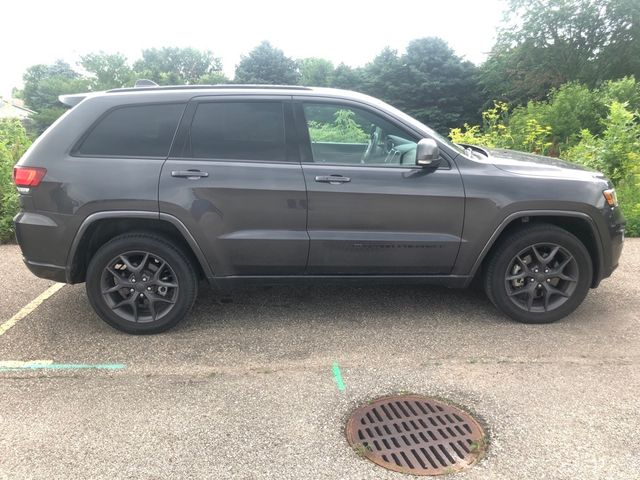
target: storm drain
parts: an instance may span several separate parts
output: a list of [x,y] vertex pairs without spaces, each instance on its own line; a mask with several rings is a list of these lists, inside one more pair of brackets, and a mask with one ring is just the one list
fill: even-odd
[[468,467],[475,463],[482,454],[486,445],[484,432],[478,422],[465,412],[441,401],[417,395],[401,395],[381,398],[355,410],[347,422],[346,433],[348,441],[359,454],[377,464],[390,470],[418,475],[437,475],[453,473]]

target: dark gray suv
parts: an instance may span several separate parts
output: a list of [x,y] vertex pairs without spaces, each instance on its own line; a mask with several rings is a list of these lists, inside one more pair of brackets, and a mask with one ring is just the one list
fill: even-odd
[[124,88],[105,92],[62,96],[60,101],[73,107],[38,139],[20,161],[13,172],[20,195],[21,211],[15,218],[17,238],[30,271],[41,277],[69,283],[86,282],[87,296],[98,315],[110,325],[130,333],[153,333],[169,329],[187,315],[196,297],[198,282],[202,277],[218,288],[250,283],[353,281],[434,283],[463,288],[479,277],[491,301],[510,318],[527,323],[552,322],[574,311],[589,291],[616,268],[624,240],[624,224],[611,183],[600,174],[551,158],[453,144],[424,125],[381,101],[354,92],[306,87],[228,85]]

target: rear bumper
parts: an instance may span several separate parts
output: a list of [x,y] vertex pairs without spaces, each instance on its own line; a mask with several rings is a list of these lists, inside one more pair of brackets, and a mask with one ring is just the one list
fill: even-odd
[[67,283],[66,272],[66,267],[30,261],[23,257],[23,260],[28,269],[36,276],[62,283]]
[[57,222],[50,216],[37,213],[20,211],[14,218],[14,224],[17,241],[21,248],[24,262],[28,269],[35,275],[39,277],[65,283],[67,282],[67,276],[65,263],[66,253],[65,243],[61,238],[65,229],[59,226]]

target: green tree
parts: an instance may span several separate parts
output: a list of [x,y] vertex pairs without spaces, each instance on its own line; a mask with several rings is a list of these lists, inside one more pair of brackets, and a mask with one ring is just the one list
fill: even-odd
[[353,68],[343,63],[340,63],[333,72],[330,86],[336,88],[358,91],[362,91],[364,82],[362,69]]
[[145,78],[153,81],[161,85],[171,85],[194,84],[202,83],[203,80],[210,82],[212,78],[223,80],[221,60],[213,55],[209,50],[203,51],[192,48],[163,47],[147,49],[142,51],[142,58],[134,63],[133,69],[137,78]]
[[299,60],[298,64],[300,75],[300,84],[308,86],[326,87],[331,86],[334,67],[331,61],[322,58],[310,57]]
[[90,53],[81,57],[79,64],[88,74],[89,88],[93,91],[97,91],[130,86],[133,86],[135,78],[134,73],[129,65],[125,56],[121,53],[109,54],[102,52]]
[[403,110],[407,110],[415,106],[418,99],[410,98],[410,69],[399,56],[396,50],[391,49],[387,47],[382,50],[373,60],[364,67],[362,71],[363,81],[362,90],[368,94],[381,99]]
[[397,64],[398,73],[395,80],[399,86],[394,94],[403,100],[396,103],[411,115],[438,131],[446,133],[451,128],[467,122],[476,122],[479,118],[482,104],[477,81],[477,68],[473,64],[458,57],[445,41],[438,38],[430,37],[411,41]]
[[579,81],[592,88],[605,79],[640,73],[640,3],[636,0],[510,0],[503,27],[499,32],[498,39],[482,69],[482,81],[487,98],[504,99],[512,103],[523,104],[530,99],[543,99],[548,91],[570,81]]
[[27,69],[23,77],[24,87],[20,97],[25,100],[25,105],[37,113],[30,118],[35,134],[40,134],[67,109],[58,100],[58,95],[87,91],[90,82],[83,77],[68,64],[60,60],[51,65],[35,65]]
[[299,74],[296,62],[292,59],[285,56],[283,51],[274,47],[269,42],[264,41],[250,52],[248,55],[242,57],[236,68],[234,81],[237,83],[252,84],[270,84],[293,85],[297,84],[299,80]]

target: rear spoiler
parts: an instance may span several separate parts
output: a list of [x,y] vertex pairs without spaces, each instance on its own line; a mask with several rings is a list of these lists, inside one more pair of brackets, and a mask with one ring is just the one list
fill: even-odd
[[72,94],[60,95],[58,98],[61,103],[70,107],[73,107],[78,104],[87,97],[90,93],[80,93],[76,94]]

